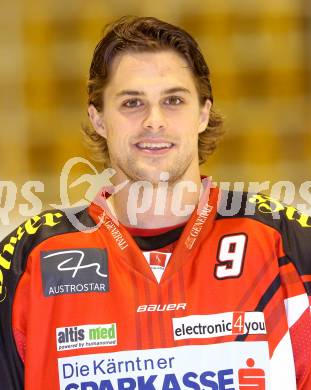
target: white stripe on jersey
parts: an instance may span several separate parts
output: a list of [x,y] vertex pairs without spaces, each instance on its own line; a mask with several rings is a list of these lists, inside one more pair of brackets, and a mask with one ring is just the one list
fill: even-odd
[[271,358],[270,363],[270,377],[271,381],[268,388],[272,390],[296,390],[295,370],[294,361],[292,351],[292,347],[289,332],[287,332],[277,346]]
[[294,325],[301,316],[309,306],[309,300],[307,294],[302,294],[297,296],[285,299],[284,302],[286,310],[288,323],[289,328]]

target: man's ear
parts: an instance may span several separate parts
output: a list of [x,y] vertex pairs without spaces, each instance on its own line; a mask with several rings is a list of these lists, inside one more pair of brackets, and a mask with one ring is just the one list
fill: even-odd
[[88,110],[89,118],[96,132],[103,137],[106,138],[107,135],[105,127],[103,123],[102,114],[99,112],[97,110],[93,104],[91,104],[90,106],[89,104]]
[[206,128],[208,124],[209,120],[210,112],[212,105],[211,101],[207,99],[204,104],[200,109],[200,113],[199,126],[198,133],[202,133]]

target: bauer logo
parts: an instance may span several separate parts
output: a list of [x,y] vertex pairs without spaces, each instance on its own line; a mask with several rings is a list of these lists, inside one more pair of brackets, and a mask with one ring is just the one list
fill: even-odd
[[266,334],[266,328],[264,318],[264,314],[261,312],[226,312],[228,313],[223,313],[208,315],[193,315],[184,317],[172,318],[173,324],[174,340],[200,338],[209,338],[226,336],[250,334]]
[[70,350],[84,348],[89,348],[107,346],[112,346],[117,345],[117,327],[115,323],[108,324],[100,325],[96,324],[92,325],[75,326],[59,328],[56,329],[56,335],[57,351]]
[[93,292],[99,292],[103,293],[109,291],[108,258],[106,250],[94,248],[84,248],[82,249],[73,249],[46,251],[41,251],[41,267],[44,295],[48,297],[57,295]]

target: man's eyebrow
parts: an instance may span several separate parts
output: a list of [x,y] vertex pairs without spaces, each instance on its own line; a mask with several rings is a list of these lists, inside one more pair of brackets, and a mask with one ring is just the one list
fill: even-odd
[[162,94],[168,94],[180,92],[183,92],[191,94],[190,90],[186,88],[182,87],[174,87],[169,89],[168,89],[162,92]]
[[[136,96],[145,96],[145,94],[143,91],[135,90],[122,90],[116,94],[116,97],[125,96],[125,95]],[[171,88],[170,88],[161,92],[161,95],[170,94],[179,92],[183,92],[191,94],[190,90],[186,88],[182,87],[173,87]]]
[[142,91],[132,90],[122,90],[116,94],[116,97],[127,95],[136,96],[144,95],[146,94]]

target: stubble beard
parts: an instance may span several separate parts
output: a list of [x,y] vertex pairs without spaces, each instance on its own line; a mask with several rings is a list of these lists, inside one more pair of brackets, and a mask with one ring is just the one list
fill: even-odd
[[[177,158],[169,164],[169,165],[158,170],[154,170],[155,172],[154,174],[150,174],[150,170],[146,167],[146,163],[142,168],[139,163],[134,157],[130,156],[124,161],[120,158],[116,158],[113,165],[122,171],[125,176],[127,177],[130,182],[145,181],[150,183],[154,186],[158,185],[160,181],[160,176],[162,172],[168,172],[169,176],[167,181],[170,186],[181,180],[184,176],[187,170],[191,164],[194,157],[192,153],[188,153],[186,157],[183,154],[183,158]],[[150,159],[150,165],[153,169],[159,162],[157,156],[153,159]]]

